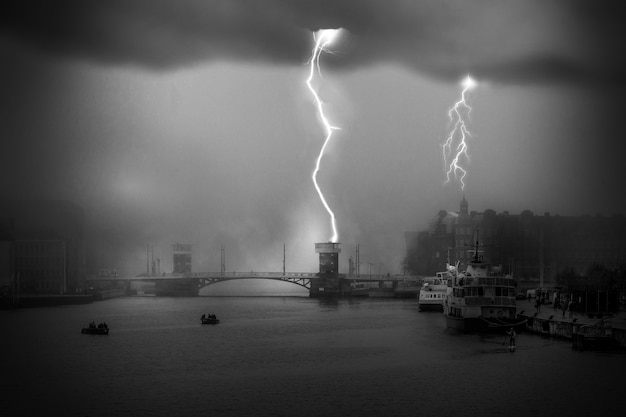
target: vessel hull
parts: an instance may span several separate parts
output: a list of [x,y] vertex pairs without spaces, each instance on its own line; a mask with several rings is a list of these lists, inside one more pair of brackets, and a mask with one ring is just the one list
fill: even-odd
[[418,307],[420,311],[433,311],[442,312],[444,311],[443,304],[439,303],[419,303],[418,301]]

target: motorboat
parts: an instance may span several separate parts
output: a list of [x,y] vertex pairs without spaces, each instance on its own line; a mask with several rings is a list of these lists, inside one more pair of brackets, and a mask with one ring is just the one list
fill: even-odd
[[201,323],[204,324],[218,324],[221,322],[220,321],[215,315],[211,315],[205,316],[204,314],[201,318]]
[[90,325],[89,327],[82,328],[81,332],[82,334],[103,335],[107,335],[109,334],[109,330],[108,326],[105,325],[93,326]]

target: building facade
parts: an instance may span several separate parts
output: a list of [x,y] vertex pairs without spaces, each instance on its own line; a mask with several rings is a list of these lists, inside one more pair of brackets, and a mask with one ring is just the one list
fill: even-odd
[[0,240],[2,241],[0,258],[1,286],[16,288],[23,294],[57,294],[81,292],[84,288],[85,257],[84,252],[84,214],[81,207],[66,201],[6,201],[0,203]]
[[621,215],[609,216],[586,216],[570,217],[548,214],[536,215],[527,209],[518,215],[511,215],[506,211],[498,214],[493,210],[488,209],[483,212],[469,211],[465,196],[461,202],[459,212],[440,211],[430,223],[427,231],[407,232],[405,236],[407,248],[406,267],[410,273],[420,275],[432,275],[439,271],[445,271],[446,261],[453,264],[458,262],[463,270],[469,261],[471,248],[477,242],[486,257],[491,263],[502,266],[504,272],[513,274],[521,287],[551,286],[555,281],[556,275],[565,268],[572,268],[582,275],[591,265],[599,264],[609,268],[616,268],[626,263],[626,219]]

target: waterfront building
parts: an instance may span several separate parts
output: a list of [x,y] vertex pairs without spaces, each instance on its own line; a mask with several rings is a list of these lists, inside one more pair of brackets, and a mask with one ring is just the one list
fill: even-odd
[[458,212],[441,210],[430,222],[427,230],[405,233],[407,251],[405,262],[408,273],[419,275],[433,275],[444,268],[448,258],[451,263],[460,262],[461,269],[467,265],[469,250],[477,236],[487,258],[495,265],[502,265],[504,271],[515,276],[521,288],[533,288],[553,285],[557,274],[565,268],[572,268],[576,273],[583,274],[592,265],[599,264],[609,268],[616,268],[626,263],[626,219],[623,215],[603,216],[561,216],[548,213],[539,216],[526,209],[517,216],[505,211],[499,214],[489,208],[482,212],[470,211],[464,195]]
[[66,201],[41,201],[5,201],[0,203],[0,240],[2,241],[0,257],[0,285],[19,289],[21,294],[52,294],[73,293],[82,290],[85,270],[84,239],[84,214],[81,207]]

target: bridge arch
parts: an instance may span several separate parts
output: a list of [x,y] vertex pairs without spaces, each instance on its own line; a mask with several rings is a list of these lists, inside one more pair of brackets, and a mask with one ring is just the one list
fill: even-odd
[[228,276],[212,277],[200,278],[199,281],[198,290],[205,288],[218,283],[239,280],[268,280],[285,282],[297,285],[310,291],[311,287],[311,280],[315,277],[305,276],[277,276],[257,275],[249,274],[251,275],[233,276]]

